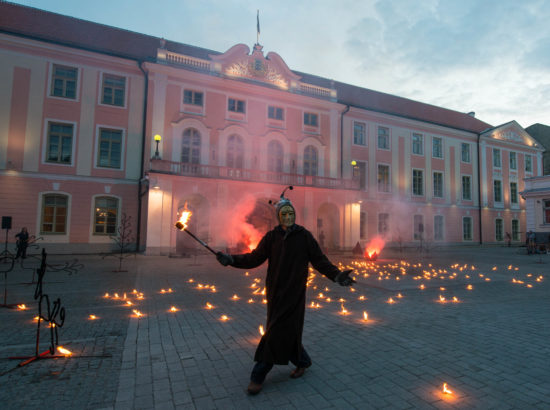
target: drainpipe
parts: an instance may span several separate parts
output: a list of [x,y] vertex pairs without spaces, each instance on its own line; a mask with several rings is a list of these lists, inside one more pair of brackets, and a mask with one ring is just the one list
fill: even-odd
[[477,142],[477,146],[478,178],[478,197],[479,205],[478,203],[479,223],[479,244],[481,245],[483,244],[482,231],[482,208],[481,185],[481,172],[480,149],[480,140],[481,134],[478,134]]
[[343,158],[343,137],[344,139],[343,132],[343,118],[346,113],[350,111],[350,105],[347,105],[345,110],[341,113],[340,134],[341,141],[340,148],[341,155],[340,166],[340,178],[344,179],[343,178],[343,165],[344,167]]
[[141,232],[141,222],[142,200],[143,194],[141,193],[144,182],[144,164],[145,156],[146,134],[146,125],[148,105],[148,73],[144,70],[142,66],[144,62],[142,61],[138,61],[138,65],[139,69],[143,72],[145,80],[144,99],[143,110],[142,133],[142,147],[140,171],[140,175],[138,185],[138,212],[137,219],[136,242],[136,252],[140,252]]

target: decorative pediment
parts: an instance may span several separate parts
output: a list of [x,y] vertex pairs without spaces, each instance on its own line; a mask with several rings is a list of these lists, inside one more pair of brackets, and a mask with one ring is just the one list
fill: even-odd
[[524,145],[535,148],[542,148],[540,144],[533,138],[515,121],[510,122],[491,129],[483,133],[482,132],[482,137],[511,143]]
[[214,71],[226,76],[236,78],[240,78],[272,84],[282,89],[287,90],[294,87],[301,78],[293,73],[279,55],[273,52],[268,53],[267,57],[264,57],[261,45],[255,43],[252,55],[248,46],[244,44],[237,44],[221,55],[210,55]]

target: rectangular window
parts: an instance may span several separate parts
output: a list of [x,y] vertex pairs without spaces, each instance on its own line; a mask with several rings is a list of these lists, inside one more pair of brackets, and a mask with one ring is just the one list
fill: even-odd
[[435,158],[443,158],[443,151],[442,138],[437,137],[433,137],[432,140],[432,157]]
[[468,201],[472,200],[471,178],[470,176],[469,176],[462,176],[462,200],[466,200]]
[[413,221],[414,227],[413,236],[415,240],[422,240],[424,237],[424,230],[423,215],[414,215],[413,217]]
[[367,173],[366,163],[361,161],[356,161],[356,165],[354,166],[353,167],[353,179],[355,180],[359,180],[359,183],[360,189],[366,189]]
[[385,165],[379,164],[378,167],[378,191],[381,192],[390,192],[390,169],[389,165]]
[[493,167],[498,168],[502,167],[501,166],[501,153],[500,149],[493,148]]
[[366,125],[363,123],[358,122],[354,122],[353,141],[354,145],[366,145]]
[[544,200],[543,203],[544,224],[550,224],[550,200]]
[[499,180],[494,180],[494,201],[497,202],[502,202],[502,182]]
[[532,171],[532,156],[527,154],[525,156],[525,171],[531,173]]
[[100,128],[99,133],[97,164],[98,167],[120,168],[121,164],[122,133],[122,131],[110,129]]
[[495,237],[496,241],[503,241],[504,237],[503,232],[503,220],[501,219],[496,219],[495,222]]
[[466,163],[470,163],[471,162],[470,155],[470,144],[466,143],[462,143],[461,146],[461,158],[462,162]]
[[439,241],[444,240],[444,219],[443,215],[435,215],[434,218],[434,240],[435,240]]
[[273,106],[269,106],[268,109],[268,118],[282,121],[284,118],[284,112],[283,108]]
[[50,195],[44,195],[43,202],[41,224],[41,234],[66,234],[66,224],[68,200],[66,195],[52,194]]
[[511,204],[518,204],[518,195],[517,182],[510,182],[510,200]]
[[118,199],[110,197],[99,197],[95,199],[95,203],[94,210],[95,208],[94,227],[94,234],[99,235],[113,235],[116,233],[117,223],[118,203]]
[[367,233],[367,214],[364,212],[360,212],[360,239],[366,239]]
[[439,172],[434,172],[433,175],[433,197],[439,198],[443,198],[443,173]]
[[70,67],[54,64],[52,71],[51,96],[73,99],[76,99],[76,94],[78,75],[78,68]]
[[514,219],[510,222],[512,222],[512,240],[515,241],[519,241],[520,239],[519,220],[515,219]]
[[48,125],[48,130],[46,152],[46,161],[52,163],[71,164],[72,156],[73,128],[74,128],[72,124],[49,122]]
[[184,104],[188,104],[200,106],[203,106],[203,94],[204,93],[191,90],[184,90]]
[[388,233],[389,229],[389,214],[387,213],[380,213],[378,216],[378,233],[383,235]]
[[472,232],[472,218],[470,217],[463,217],[463,240],[466,241],[470,241],[473,239]]
[[413,171],[412,185],[413,195],[417,196],[421,196],[424,195],[423,176],[423,170],[419,170],[415,169]]
[[317,127],[318,125],[318,115],[313,113],[304,112],[304,125],[313,127]]
[[127,78],[108,74],[104,74],[103,77],[102,96],[101,100],[103,104],[118,106],[124,106],[125,102],[125,95],[126,79]]
[[516,152],[510,152],[509,155],[509,166],[511,170],[517,170],[517,156]]
[[383,149],[389,150],[390,149],[389,136],[389,128],[379,126],[378,129],[378,148]]
[[228,101],[228,111],[232,112],[241,113],[245,113],[245,101],[231,98],[229,98]]
[[419,155],[423,155],[423,135],[421,134],[413,133],[412,138],[412,150],[413,154]]

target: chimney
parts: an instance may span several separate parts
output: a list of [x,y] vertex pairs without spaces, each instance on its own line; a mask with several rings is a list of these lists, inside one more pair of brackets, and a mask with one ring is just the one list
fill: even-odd
[[470,111],[469,113],[468,111],[468,115],[475,118],[475,112],[474,111]]

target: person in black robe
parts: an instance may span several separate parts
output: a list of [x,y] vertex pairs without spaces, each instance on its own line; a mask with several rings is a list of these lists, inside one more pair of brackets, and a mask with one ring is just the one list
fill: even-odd
[[23,227],[20,232],[15,235],[17,239],[16,244],[17,251],[15,259],[18,259],[21,255],[22,259],[26,259],[26,252],[29,242],[29,236],[28,231],[26,227]]
[[276,207],[277,214],[280,224],[262,238],[255,250],[247,254],[231,255],[218,252],[217,259],[224,266],[229,265],[238,268],[251,269],[260,265],[267,259],[269,264],[266,279],[267,318],[266,329],[257,348],[254,359],[256,363],[252,371],[247,393],[253,395],[259,393],[266,376],[274,365],[287,365],[290,360],[297,368],[289,375],[293,378],[299,378],[312,363],[310,358],[302,344],[302,338],[306,300],[306,289],[309,262],[317,270],[331,280],[343,286],[349,286],[356,282],[349,276],[352,270],[341,271],[330,262],[311,233],[303,227],[295,224],[295,210],[291,203],[284,195],[284,191]]

